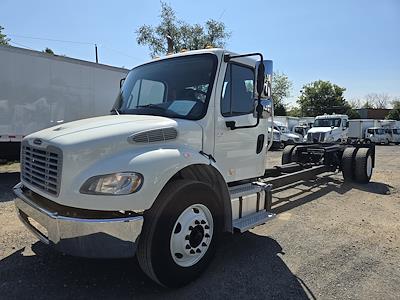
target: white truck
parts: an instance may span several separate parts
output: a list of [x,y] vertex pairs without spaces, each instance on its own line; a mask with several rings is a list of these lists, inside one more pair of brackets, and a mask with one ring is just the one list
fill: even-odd
[[286,116],[274,116],[274,118],[275,122],[279,122],[285,126],[288,130],[292,132],[294,127],[294,126],[299,125],[299,119],[298,117]]
[[348,126],[348,115],[343,115],[335,114],[329,115],[325,114],[325,115],[318,116],[316,117],[312,128],[308,130],[307,134],[304,140],[311,143],[317,142],[320,143],[339,143],[343,142],[347,140]]
[[352,140],[362,140],[366,142],[366,143],[387,144],[389,143],[389,139],[386,133],[384,128],[375,126],[379,123],[377,120],[369,119],[354,119],[349,121],[348,138]]
[[400,143],[400,128],[388,128],[387,130],[386,128],[386,133],[389,143],[393,143],[397,145],[399,145]]
[[[237,54],[221,49],[206,49],[176,54],[150,61],[131,70],[126,79],[115,102],[112,115],[92,118],[58,125],[32,134],[23,139],[21,155],[21,182],[14,187],[15,203],[20,220],[43,242],[64,253],[88,257],[130,257],[136,254],[140,266],[149,277],[161,285],[171,287],[181,286],[197,278],[211,261],[222,233],[243,232],[273,219],[271,190],[324,173],[341,170],[345,179],[366,183],[370,181],[375,159],[374,145],[324,145],[314,144],[290,145],[283,150],[283,166],[266,169],[266,154],[272,139],[267,134],[268,118],[273,117],[271,94],[272,61],[263,61],[262,53]],[[260,57],[259,61],[253,60],[254,55]]]
[[60,56],[52,55],[40,52],[8,46],[0,46],[0,158],[17,158],[19,154],[19,146],[23,137],[33,132],[62,123],[109,113],[113,98],[118,94],[118,82],[127,75],[128,70]]
[[281,142],[283,146],[295,144],[294,143],[302,142],[300,136],[296,134],[291,132],[287,126],[285,124],[278,121],[274,121],[274,130],[275,130],[279,131],[281,138]]

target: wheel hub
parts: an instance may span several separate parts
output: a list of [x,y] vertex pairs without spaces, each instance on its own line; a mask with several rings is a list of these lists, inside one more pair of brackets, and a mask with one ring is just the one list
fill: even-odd
[[213,219],[210,210],[205,206],[201,204],[196,204],[189,207],[182,212],[178,218],[172,230],[170,241],[170,249],[173,260],[179,265],[183,267],[189,267],[197,263],[206,253],[210,245],[213,233]]

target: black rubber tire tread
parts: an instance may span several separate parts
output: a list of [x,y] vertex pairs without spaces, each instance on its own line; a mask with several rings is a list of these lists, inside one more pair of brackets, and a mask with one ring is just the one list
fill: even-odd
[[356,148],[352,147],[350,147],[345,149],[343,153],[341,162],[342,174],[345,181],[350,182],[354,180],[354,159]]
[[369,148],[359,148],[356,154],[355,159],[355,166],[354,170],[355,174],[355,181],[359,183],[367,183],[369,182],[372,175],[372,171],[370,176],[367,175],[367,160],[368,156],[371,156],[371,152]]
[[[152,280],[165,287],[177,287],[185,285],[200,275],[208,265],[215,253],[216,247],[222,231],[222,217],[221,210],[217,201],[218,195],[205,183],[187,179],[179,179],[171,182],[166,185],[159,195],[151,208],[145,212],[144,220],[145,219],[139,239],[136,253],[139,264],[144,273],[148,275]],[[162,261],[161,265],[154,263],[153,259],[155,256],[153,252],[159,248],[154,245],[160,243],[160,235],[166,226],[163,226],[166,220],[175,222],[174,216],[169,213],[167,217],[164,212],[170,210],[172,206],[180,205],[174,201],[179,193],[185,193],[188,199],[194,198],[203,191],[208,191],[209,202],[215,198],[215,204],[214,211],[208,207],[213,215],[214,223],[214,231],[212,241],[205,256],[195,265],[184,269],[196,268],[196,272],[192,272],[184,276],[178,276],[169,270],[168,275],[163,277],[156,273],[162,266],[167,273],[168,261],[173,261],[173,259],[168,257]],[[192,195],[188,193],[188,189],[192,191]],[[175,211],[178,213],[183,209]],[[175,264],[176,268],[180,268],[179,266]]]
[[291,163],[292,161],[292,153],[296,146],[294,145],[288,145],[283,149],[282,158],[282,165],[285,164]]

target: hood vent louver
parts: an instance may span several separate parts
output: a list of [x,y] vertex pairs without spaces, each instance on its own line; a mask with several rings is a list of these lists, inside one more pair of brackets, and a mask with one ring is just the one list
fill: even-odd
[[160,129],[150,130],[134,134],[129,137],[128,140],[129,143],[150,143],[166,141],[176,139],[177,137],[177,131],[174,127],[170,127],[168,128],[164,128]]

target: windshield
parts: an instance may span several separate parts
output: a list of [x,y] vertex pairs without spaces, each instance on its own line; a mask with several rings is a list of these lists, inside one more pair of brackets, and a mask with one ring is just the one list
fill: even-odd
[[332,126],[336,127],[340,127],[341,123],[341,119],[339,118],[331,118],[329,119],[316,119],[313,125],[313,127],[332,127]]
[[189,56],[180,57],[154,62],[140,66],[130,71],[117,98],[114,106],[120,114],[139,114],[163,116],[175,118],[181,118],[195,120],[202,118],[206,112],[215,76],[217,61],[216,56],[211,54],[202,54]]

